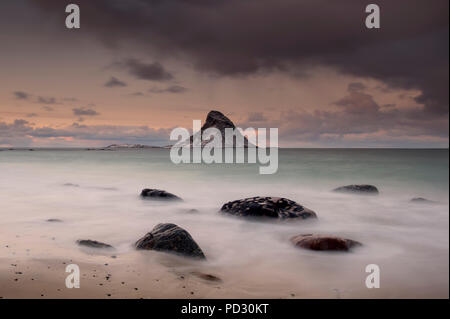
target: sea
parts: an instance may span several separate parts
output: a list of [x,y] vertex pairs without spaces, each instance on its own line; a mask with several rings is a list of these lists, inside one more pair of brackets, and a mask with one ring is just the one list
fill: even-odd
[[[278,172],[270,175],[259,174],[259,164],[175,164],[171,162],[168,149],[153,149],[99,150],[71,149],[0,150],[0,231],[3,241],[14,242],[14,236],[27,236],[32,239],[47,236],[53,238],[40,249],[40,258],[65,258],[79,254],[78,239],[94,239],[117,247],[117,257],[135,250],[133,244],[159,223],[174,223],[188,231],[207,256],[206,266],[224,280],[224,285],[256,298],[277,296],[278,292],[296,291],[298,298],[449,298],[449,149],[279,149]],[[225,202],[256,196],[272,196],[289,198],[317,213],[317,220],[253,220],[220,214],[219,210]],[[355,240],[363,244],[350,252],[326,252],[301,249],[290,243],[290,238],[301,234],[317,234],[338,236]],[[144,200],[139,196],[143,188],[162,189],[181,197],[184,201],[175,203]],[[372,196],[336,193],[332,189],[349,184],[370,184],[379,188],[379,194]],[[366,266],[376,264],[379,269],[379,288],[368,288]],[[160,259],[151,257],[165,253],[149,252],[148,257],[132,260],[137,263],[161,263]],[[168,271],[184,266],[182,262],[164,265]],[[427,203],[410,201],[417,197],[429,199]],[[50,223],[47,219],[60,219],[60,223]]]

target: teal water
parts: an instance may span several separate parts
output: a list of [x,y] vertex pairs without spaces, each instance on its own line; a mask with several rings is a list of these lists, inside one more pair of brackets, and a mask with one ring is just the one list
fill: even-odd
[[[39,236],[49,232],[59,239],[58,245],[75,250],[74,240],[84,236],[111,243],[124,255],[132,249],[132,243],[160,222],[174,222],[188,230],[208,256],[208,263],[224,277],[233,278],[237,285],[258,296],[258,291],[270,288],[275,281],[282,287],[306,288],[313,296],[334,297],[338,289],[340,297],[448,297],[449,163],[448,150],[342,149],[280,149],[278,173],[271,175],[258,175],[258,164],[173,164],[169,158],[169,149],[101,151],[71,150],[0,151],[0,232],[17,233]],[[315,211],[319,217],[317,221],[302,223],[256,223],[220,215],[216,212],[227,201],[258,195],[287,197]],[[348,237],[362,242],[365,246],[350,254],[333,254],[304,251],[292,247],[288,238],[301,233],[324,233]],[[138,196],[143,187],[164,189],[183,197],[184,203],[170,205],[141,201]],[[381,194],[369,197],[332,193],[332,188],[355,183],[373,184],[379,188]],[[382,274],[382,288],[375,291],[365,288],[365,264],[379,264]],[[436,202],[432,206],[410,203],[412,197],[424,197]],[[45,222],[49,217],[65,220],[57,227]],[[186,214],[191,207],[200,210],[197,214]]]

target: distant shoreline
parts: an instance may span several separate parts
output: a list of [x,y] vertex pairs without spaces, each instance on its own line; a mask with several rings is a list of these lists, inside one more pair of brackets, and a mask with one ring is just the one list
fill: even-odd
[[[142,147],[119,147],[115,148],[101,147],[0,147],[0,151],[65,151],[69,150],[80,151],[84,150],[87,151],[103,151],[126,150],[140,150],[163,149],[170,149],[171,146],[147,146]],[[320,147],[278,147],[278,149],[289,150],[296,150],[300,149],[309,150],[445,150],[449,151],[449,148],[415,148],[373,147],[361,148],[351,147],[347,148],[341,147],[334,148]]]

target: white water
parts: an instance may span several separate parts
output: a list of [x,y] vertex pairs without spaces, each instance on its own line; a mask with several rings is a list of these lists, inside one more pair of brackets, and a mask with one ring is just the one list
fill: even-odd
[[[38,151],[0,151],[0,230],[3,240],[14,241],[13,236],[50,237],[56,238],[40,249],[41,258],[52,257],[75,258],[81,249],[74,244],[77,239],[93,239],[108,243],[118,248],[118,255],[133,251],[132,244],[158,223],[172,222],[188,230],[207,256],[205,268],[224,279],[224,287],[232,287],[254,296],[277,296],[290,291],[298,292],[306,297],[448,297],[449,272],[448,150],[280,150],[279,173],[272,176],[258,175],[258,167],[253,165],[175,165],[169,162],[169,150],[85,151]],[[315,211],[319,217],[317,221],[254,222],[218,214],[218,210],[226,201],[259,195],[264,196],[282,196],[293,200]],[[303,250],[293,247],[288,238],[301,233],[319,233],[343,236],[360,241],[365,245],[351,253],[328,253]],[[141,200],[138,195],[144,187],[164,189],[185,199],[181,204],[169,204]],[[376,185],[380,190],[380,196],[357,196],[332,193],[331,188],[351,183],[367,183]],[[365,285],[365,265],[374,263],[381,267],[381,288],[368,290]],[[169,271],[187,266],[191,262],[172,263],[158,257],[165,254],[152,252],[133,261],[163,264]],[[432,205],[409,203],[412,197],[425,197],[438,202]],[[45,222],[50,218],[62,219],[62,223]],[[197,208],[199,213],[185,213],[190,208]],[[63,250],[65,256],[54,256]]]

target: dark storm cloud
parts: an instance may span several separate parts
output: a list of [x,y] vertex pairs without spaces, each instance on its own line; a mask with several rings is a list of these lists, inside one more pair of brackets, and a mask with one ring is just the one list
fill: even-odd
[[166,70],[162,64],[158,62],[150,63],[145,63],[139,60],[135,59],[128,59],[121,62],[114,63],[113,66],[119,67],[125,69],[132,75],[137,79],[153,81],[166,81],[171,80],[175,77]]
[[[215,1],[197,0],[174,0],[170,1],[150,0],[130,0],[125,3],[106,0],[80,0],[76,3],[81,6],[83,25],[82,31],[97,37],[110,46],[121,44],[130,39],[147,48],[149,53],[175,57],[187,57],[197,69],[222,75],[235,75],[250,74],[267,70],[306,70],[313,66],[322,65],[334,67],[344,73],[379,79],[394,88],[418,89],[423,93],[415,99],[425,105],[425,111],[439,115],[448,114],[448,0],[436,0],[431,3],[420,0],[380,0],[376,2],[381,7],[381,29],[366,29],[364,25],[366,2],[358,0],[336,1],[312,0],[219,0]],[[56,0],[33,0],[36,4],[47,12],[64,15],[63,2]],[[131,70],[137,77],[154,79],[152,67],[148,73],[135,63],[131,62]],[[163,72],[157,78],[171,77]]]
[[177,85],[171,85],[171,86],[164,88],[150,88],[148,91],[151,93],[172,93],[177,94],[186,92],[188,89],[184,87]]
[[31,95],[28,93],[21,91],[17,91],[13,92],[13,93],[16,99],[23,100],[27,100],[29,99]]
[[128,85],[125,82],[121,81],[115,77],[112,77],[103,85],[110,88],[117,87],[124,87]]
[[72,110],[74,115],[79,116],[95,116],[100,114],[96,111],[92,109],[86,108],[75,108]]

